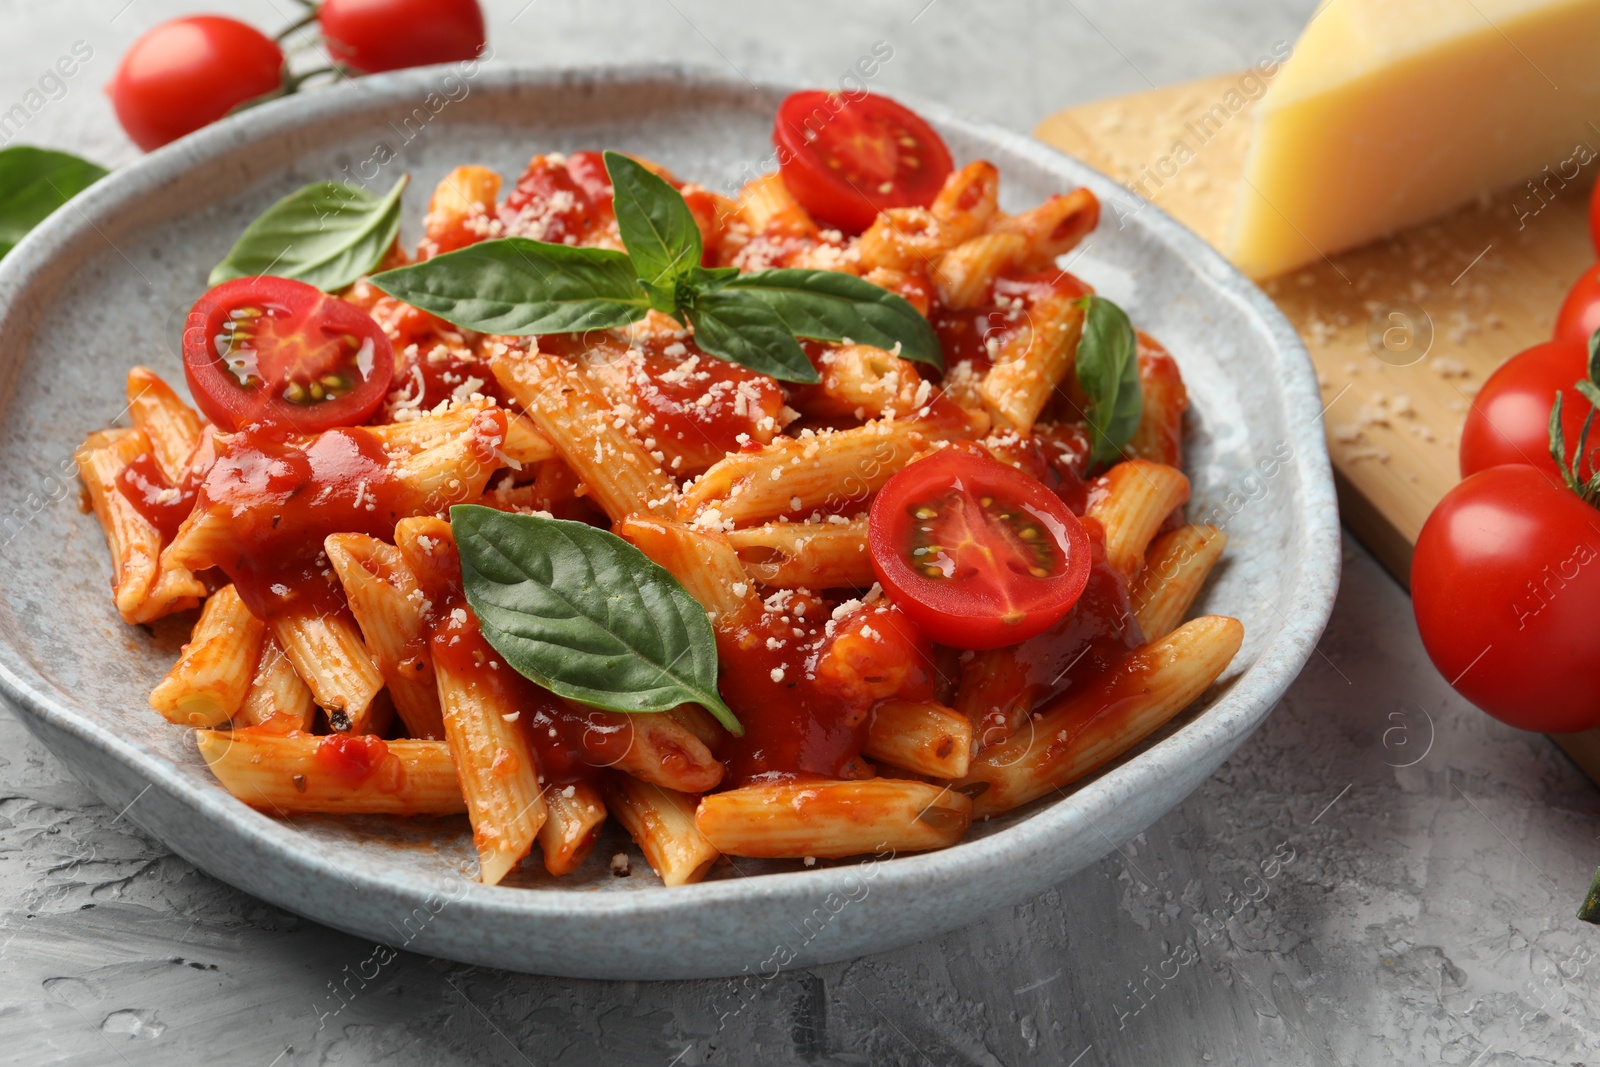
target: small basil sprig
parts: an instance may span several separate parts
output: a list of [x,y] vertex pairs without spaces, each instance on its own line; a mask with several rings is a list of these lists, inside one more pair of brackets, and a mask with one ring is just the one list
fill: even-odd
[[717,691],[718,650],[705,610],[672,575],[618,536],[580,522],[509,513],[477,505],[461,505],[450,508],[452,530],[461,560],[464,592],[486,640],[521,674],[567,699],[617,712],[663,712],[688,702],[702,705],[736,736],[744,731]]
[[0,150],[0,258],[9,253],[22,237],[75,195],[109,173],[104,168],[67,153],[19,145]]
[[238,277],[270,275],[298,280],[328,292],[346,287],[376,267],[399,234],[401,197],[409,177],[403,174],[386,196],[380,198],[360,186],[328,180],[307,185],[276,202],[246,228],[223,261],[212,270],[207,283],[213,285]]
[[1075,362],[1075,371],[1079,385],[1088,398],[1088,409],[1084,414],[1090,428],[1093,464],[1113,462],[1120,458],[1122,447],[1132,438],[1141,420],[1143,407],[1137,356],[1137,337],[1128,315],[1112,301],[1092,294],[1077,301],[1085,316]]
[[1555,395],[1548,426],[1550,452],[1558,470],[1569,488],[1592,506],[1600,507],[1600,469],[1590,462],[1588,478],[1583,472],[1589,435],[1594,421],[1596,409],[1600,409],[1600,329],[1590,336],[1586,379],[1575,382],[1574,389],[1592,406],[1585,417],[1572,457],[1568,460],[1562,420],[1563,394],[1558,390]]
[[514,335],[569,333],[627,325],[654,309],[693,326],[699,347],[713,355],[786,381],[815,383],[819,377],[796,339],[849,340],[898,351],[906,359],[943,366],[938,339],[926,319],[903,298],[852,275],[820,270],[776,270],[740,275],[734,268],[703,268],[701,233],[683,197],[667,182],[627,156],[607,151],[604,157],[612,181],[615,213],[626,256],[602,249],[554,245],[517,238],[488,241],[375,276],[371,281],[385,292],[466,329]]

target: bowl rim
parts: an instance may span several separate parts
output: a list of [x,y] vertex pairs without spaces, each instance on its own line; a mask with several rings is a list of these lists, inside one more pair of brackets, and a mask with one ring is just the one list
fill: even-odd
[[[1131,758],[1003,830],[943,850],[894,857],[874,874],[875,889],[913,891],[938,880],[982,878],[1042,855],[1078,821],[1094,826],[1141,781],[1180,775],[1195,746],[1226,757],[1259,725],[1305,664],[1332,611],[1340,564],[1340,535],[1332,474],[1323,434],[1313,431],[1296,440],[1291,464],[1298,478],[1292,509],[1303,533],[1298,578],[1289,601],[1278,609],[1283,624],[1255,659],[1201,715]],[[0,329],[29,290],[29,280],[106,219],[186,169],[218,162],[258,141],[391,103],[412,102],[452,64],[378,75],[261,106],[206,127],[110,173],[26,235],[0,264]],[[432,895],[461,889],[458,877],[418,869],[398,880],[363,863],[341,868],[333,857],[299,843],[293,828],[179,772],[163,754],[108,727],[0,661],[0,693],[22,712],[83,740],[165,790],[208,824],[225,827],[290,873],[338,881],[378,897]],[[1282,311],[1217,252],[1170,216],[1082,162],[1023,134],[959,117],[947,107],[895,93],[938,128],[992,143],[1046,171],[1065,171],[1103,197],[1120,196],[1135,204],[1151,234],[1245,308],[1266,336],[1283,385],[1279,397],[1287,425],[1320,426],[1324,406],[1309,355]],[[489,887],[470,880],[466,895],[451,897],[481,915],[508,919],[649,917],[668,920],[756,898],[799,903],[847,890],[853,863],[699,883],[690,891],[654,885],[615,893],[589,889]],[[490,94],[528,88],[574,89],[666,80],[688,90],[778,93],[806,87],[781,80],[741,78],[692,63],[600,63],[554,66],[507,63],[478,71],[473,90]],[[993,905],[1008,903],[1012,895],[997,883]],[[1120,844],[1107,837],[1102,856]]]

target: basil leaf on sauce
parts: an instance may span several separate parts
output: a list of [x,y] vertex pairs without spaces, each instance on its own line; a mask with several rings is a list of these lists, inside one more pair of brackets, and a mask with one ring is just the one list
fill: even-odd
[[[692,270],[700,266],[703,249],[701,232],[683,197],[672,185],[631,158],[612,151],[606,151],[603,156],[612,183],[614,212],[623,244],[640,279],[649,287],[671,288],[671,283],[687,278]],[[671,315],[677,309],[658,308]]]
[[784,381],[813,384],[820,380],[816,370],[778,314],[767,304],[729,286],[692,295],[688,316],[694,328],[696,345],[712,355]]
[[223,261],[212,270],[207,283],[213,285],[238,277],[269,275],[299,280],[328,292],[346,287],[378,265],[394,242],[400,227],[401,197],[410,177],[403,174],[388,194],[380,198],[360,186],[332,181],[312,183],[277,201],[247,227]]
[[511,335],[557,334],[623,326],[644,317],[651,306],[628,256],[612,250],[561,245],[514,237],[477,243],[424,261],[374,275],[371,283],[390,295],[436,315],[457,326],[481,332]]
[[1101,296],[1086,296],[1078,302],[1085,311],[1085,319],[1075,361],[1077,379],[1089,402],[1085,415],[1090,427],[1092,447],[1092,463],[1111,462],[1120,458],[1121,450],[1137,430],[1142,414],[1142,393],[1138,374],[1137,337],[1129,317],[1119,306]]
[[832,342],[848,340],[892,351],[898,345],[901,358],[942,367],[943,359],[937,336],[928,320],[903,298],[853,275],[827,270],[778,269],[742,275],[726,282],[726,288],[753,296],[771,307],[794,336]]
[[20,145],[0,150],[0,258],[8,253],[27,233],[75,195],[107,174],[107,169],[67,153]]
[[452,529],[461,559],[464,590],[485,638],[518,672],[567,699],[617,712],[662,712],[688,702],[702,705],[736,736],[744,730],[717,692],[717,646],[705,610],[672,575],[618,536],[580,522],[509,513],[477,505],[459,505],[450,509]]

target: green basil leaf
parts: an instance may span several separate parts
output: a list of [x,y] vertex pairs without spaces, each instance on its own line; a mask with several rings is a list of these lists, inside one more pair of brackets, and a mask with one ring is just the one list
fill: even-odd
[[1137,338],[1129,317],[1119,306],[1101,296],[1086,296],[1078,302],[1085,311],[1085,319],[1075,361],[1076,378],[1090,402],[1086,417],[1090,427],[1092,443],[1092,463],[1111,462],[1120,458],[1121,449],[1132,437],[1142,417],[1142,393],[1138,375]]
[[738,267],[724,267],[708,268],[697,266],[685,280],[685,284],[697,290],[707,291],[724,287],[729,280],[741,276]]
[[631,158],[612,151],[605,151],[603,158],[612,183],[614,212],[622,241],[640,278],[649,285],[662,285],[688,276],[692,269],[700,265],[703,249],[701,233],[681,194],[670,184]]
[[662,712],[688,702],[702,705],[736,736],[744,731],[717,691],[718,651],[706,611],[671,574],[619,537],[581,522],[507,513],[475,504],[450,508],[452,530],[461,560],[464,590],[485,638],[518,672],[567,699],[617,712]]
[[107,174],[107,169],[67,153],[19,145],[0,150],[0,258],[8,253],[27,233],[75,195]]
[[694,328],[696,345],[712,355],[784,381],[813,384],[821,379],[787,325],[769,305],[745,292],[729,288],[693,293],[687,313]]
[[410,176],[402,175],[388,194],[380,198],[358,185],[329,181],[310,184],[276,202],[246,228],[223,261],[212,270],[207,283],[213,285],[238,277],[269,275],[299,280],[329,293],[346,287],[380,264],[399,232],[402,195]]
[[770,306],[795,336],[834,342],[846,340],[892,351],[898,343],[902,358],[943,367],[942,351],[932,325],[906,299],[852,275],[826,270],[780,269],[742,275],[727,282],[727,288],[752,295]]
[[515,237],[482,242],[408,266],[374,275],[372,283],[392,296],[430,312],[459,327],[482,332],[517,336],[568,333],[627,325],[644,317],[651,306],[627,255],[611,250],[561,245]]

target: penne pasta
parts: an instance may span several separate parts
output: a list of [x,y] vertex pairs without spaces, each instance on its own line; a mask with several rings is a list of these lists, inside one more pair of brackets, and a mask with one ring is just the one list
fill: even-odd
[[672,574],[705,609],[718,628],[731,628],[747,621],[761,611],[761,602],[736,553],[725,536],[696,529],[680,522],[634,516],[616,523],[614,532],[637,547],[649,558]]
[[507,462],[502,450],[507,438],[507,414],[499,408],[486,408],[475,410],[467,429],[434,445],[415,452],[402,452],[390,457],[389,465],[395,476],[416,497],[415,512],[436,512],[481,496],[491,475]]
[[1148,641],[1163,637],[1177,628],[1192,605],[1211,570],[1221,557],[1227,538],[1224,532],[1212,526],[1190,525],[1169,532],[1155,539],[1148,549],[1145,566],[1128,591],[1142,632]]
[[1165,521],[1188,500],[1189,480],[1176,468],[1141,460],[1132,460],[1113,465],[1091,489],[1086,515],[1099,521],[1105,530],[1107,562],[1128,582],[1132,582],[1143,567],[1146,547]]
[[348,814],[445,815],[463,812],[464,804],[450,752],[444,742],[419,740],[383,741],[373,736],[281,734],[259,727],[231,730],[196,730],[200,754],[226,790],[246,804],[277,815],[313,813]]
[[1023,434],[1030,434],[1036,420],[1056,391],[1057,387],[1073,368],[1085,318],[1085,310],[1073,301],[1055,299],[1042,302],[1030,315],[1028,324],[1017,330],[1003,346],[978,390],[982,402],[992,415],[996,426]]
[[1027,249],[1020,262],[1036,269],[1047,268],[1060,256],[1072,251],[1098,224],[1101,209],[1098,199],[1088,188],[1078,188],[1069,193],[1053,195],[1042,204],[1018,215],[995,219],[990,225],[990,232],[996,234],[1017,234],[1027,241]]
[[547,812],[547,817],[537,836],[546,869],[551,875],[560,876],[571,873],[581,866],[595,847],[607,813],[601,791],[590,782],[581,780],[562,786],[552,786],[544,793]]
[[939,223],[943,237],[952,245],[968,240],[984,230],[997,213],[999,190],[999,171],[993,164],[984,160],[975,160],[951,174],[928,209]]
[[396,546],[439,615],[430,637],[438,696],[446,740],[454,757],[480,861],[480,882],[496,885],[527,855],[547,817],[535,756],[525,728],[518,723],[523,709],[511,689],[510,671],[501,669],[494,652],[484,641],[464,599],[451,587],[459,584],[460,565],[448,522],[424,517],[401,520],[396,529]]
[[184,481],[190,458],[199,442],[201,433],[201,419],[155,372],[143,367],[135,367],[128,373],[127,390],[129,413],[135,427],[144,432],[160,470],[170,485],[177,486]]
[[[446,444],[472,431],[476,414],[488,407],[488,403],[471,402],[452,407],[449,411],[400,422],[370,427],[370,431],[391,456],[412,455]],[[505,411],[505,432],[498,459],[503,466],[518,469],[552,458],[557,454],[550,442],[526,416]]]
[[431,196],[424,222],[425,238],[436,242],[448,236],[475,216],[487,218],[493,211],[501,185],[501,176],[488,168],[474,165],[456,166],[437,184]]
[[615,520],[638,512],[666,516],[673,515],[677,496],[676,487],[577,366],[557,356],[536,352],[521,354],[508,351],[493,356],[492,365],[502,387],[513,396],[582,481],[597,504]]
[[1096,770],[1149,736],[1204,692],[1226,668],[1242,644],[1243,628],[1237,620],[1214,615],[1192,620],[1170,634],[1128,654],[1118,666],[1071,690],[1033,717],[1006,742],[982,750],[956,787],[974,798],[975,815],[999,814],[1063,787]]
[[919,270],[931,271],[939,257],[956,242],[948,239],[938,219],[927,208],[893,208],[880,212],[875,220],[861,236],[856,246],[859,268],[864,275],[878,269],[885,269],[903,272]]
[[264,635],[254,674],[244,700],[232,717],[232,724],[235,728],[258,727],[275,732],[311,731],[317,708],[312,694],[274,639]]
[[317,704],[324,709],[335,732],[362,734],[372,730],[373,701],[383,686],[383,678],[366,647],[355,621],[344,611],[319,611],[307,606],[297,606],[270,618],[268,625],[275,640],[313,694]]
[[632,837],[664,885],[671,887],[695,883],[703,879],[720,854],[697,827],[695,797],[635,779],[625,774],[611,776],[606,791],[607,808]]
[[250,613],[230,583],[206,600],[189,642],[184,645],[178,661],[151,693],[148,703],[169,721],[184,726],[211,727],[225,722],[241,708],[252,684],[267,628]]
[[[712,753],[709,747],[689,728],[665,714],[624,714],[585,708],[590,722],[616,732],[621,742],[605,746],[599,754],[607,765],[641,780],[680,792],[699,793],[715,788],[724,777],[724,766]],[[612,755],[619,743],[623,751]]]
[[848,587],[868,588],[875,580],[867,539],[868,524],[865,518],[820,523],[776,522],[730,531],[725,536],[749,576],[764,585],[792,588],[828,589]]
[[1029,240],[1021,234],[1001,232],[978,235],[952,247],[937,260],[932,273],[942,305],[954,309],[972,308],[987,302],[995,279],[999,274],[1024,262],[1030,251]]
[[860,344],[849,344],[828,348],[817,360],[820,382],[813,392],[797,402],[803,413],[814,417],[851,416],[858,419],[909,414],[927,402],[932,394],[931,384],[925,383],[914,364],[882,349]]
[[753,233],[774,236],[813,238],[820,232],[815,222],[789,191],[778,173],[774,172],[757,177],[744,185],[737,200],[737,214]]
[[424,595],[398,548],[363,534],[333,534],[325,540],[325,552],[339,579],[372,658],[411,737],[441,739],[445,738],[433,664],[427,645],[427,625],[423,611]]
[[887,700],[875,705],[863,753],[869,757],[920,774],[941,779],[961,778],[966,774],[973,748],[973,727],[967,717],[955,710],[937,703],[923,701]]
[[1141,332],[1138,336],[1138,366],[1142,404],[1141,419],[1133,435],[1123,450],[1125,456],[1176,466],[1181,462],[1183,417],[1188,405],[1187,391],[1174,359],[1160,344]]
[[877,778],[861,781],[816,780],[750,785],[702,797],[694,820],[701,833],[717,850],[733,855],[769,858],[831,858],[867,853],[897,853],[946,847],[961,839],[970,824],[974,807],[968,797],[948,787],[907,780]]

